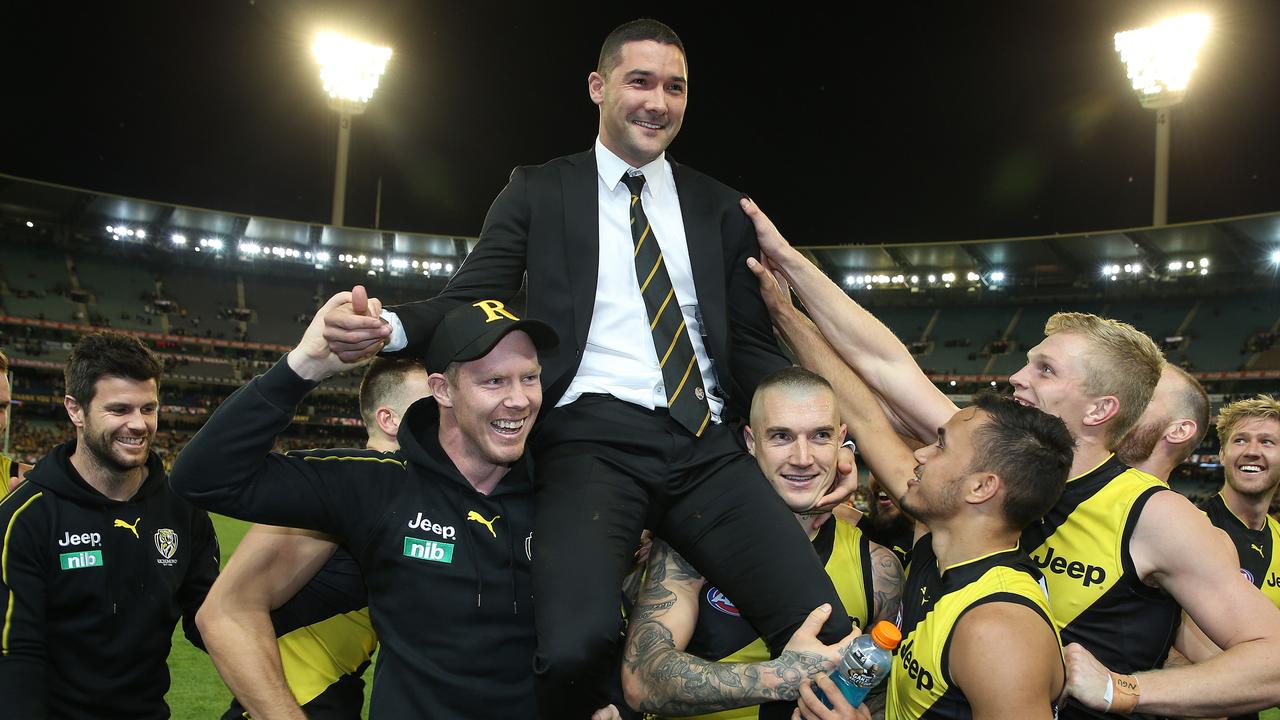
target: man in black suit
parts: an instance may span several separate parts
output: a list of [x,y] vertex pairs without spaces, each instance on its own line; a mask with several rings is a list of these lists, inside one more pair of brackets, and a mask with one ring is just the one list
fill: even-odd
[[[747,257],[758,253],[754,230],[740,208],[741,193],[664,156],[681,125],[686,102],[687,72],[683,46],[673,30],[653,20],[636,20],[614,30],[602,46],[598,68],[588,78],[589,95],[600,111],[599,134],[593,150],[516,170],[486,216],[479,243],[440,296],[382,313],[329,312],[326,334],[332,349],[349,361],[387,343],[386,350],[419,354],[445,312],[461,303],[474,303],[497,316],[507,311],[493,299],[514,297],[528,273],[528,316],[550,323],[565,340],[559,349],[541,356],[547,413],[532,441],[538,485],[534,564],[540,705],[544,719],[585,717],[601,705],[620,643],[617,593],[642,527],[650,527],[694,565],[751,620],[776,656],[809,612],[826,601],[835,609],[821,639],[835,644],[852,626],[806,537],[724,420],[744,417],[758,379],[790,363],[779,351]],[[830,504],[845,499],[853,487],[843,486],[823,500]],[[831,671],[815,651],[812,675]],[[786,717],[790,709],[775,702],[768,713]],[[519,432],[494,421],[492,433]]]

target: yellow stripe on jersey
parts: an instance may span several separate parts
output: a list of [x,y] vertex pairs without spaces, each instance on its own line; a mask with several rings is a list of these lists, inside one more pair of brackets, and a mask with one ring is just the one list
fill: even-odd
[[[835,534],[831,555],[825,564],[825,568],[835,587],[842,603],[856,625],[866,627],[873,610],[873,598],[868,596],[870,584],[867,575],[870,570],[864,563],[864,558],[868,557],[868,541],[863,532],[854,525],[834,517],[829,521],[835,523]],[[749,644],[718,661],[726,663],[758,663],[770,660],[770,653],[763,639],[757,638]],[[755,720],[758,716],[758,705],[694,716],[689,720]],[[721,620],[718,616],[708,620]],[[736,619],[724,618],[729,622]],[[744,619],[735,620],[746,623]],[[700,615],[699,622],[704,622]]]
[[371,657],[377,645],[377,638],[372,626],[368,608],[333,616],[322,621],[296,629],[279,638],[280,654],[286,680],[300,706],[305,705],[325,691],[340,678],[353,672]]
[[356,461],[367,462],[390,463],[404,467],[404,461],[398,459],[387,457],[336,456],[312,456],[308,455],[301,458],[306,461]]
[[9,494],[9,482],[15,461],[0,452],[0,501]]
[[[893,664],[888,681],[888,692],[885,709],[885,720],[914,720],[922,717],[946,719],[970,717],[968,704],[959,688],[951,685],[947,666],[949,643],[956,624],[966,611],[985,602],[1014,602],[1038,609],[1044,618],[1048,629],[1053,630],[1049,606],[1043,587],[1027,572],[1005,565],[995,565],[984,572],[978,579],[936,598],[930,597],[921,612],[926,613],[904,636],[893,657]],[[913,564],[921,559],[913,557]],[[928,559],[934,561],[931,552]]]
[[0,576],[8,592],[7,604],[2,632],[0,632],[0,656],[9,656],[9,638],[15,602],[15,597],[9,581],[9,551],[12,530],[19,516],[34,502],[42,497],[43,492],[37,492],[18,508],[12,515],[4,533],[3,542],[3,549],[0,553]]

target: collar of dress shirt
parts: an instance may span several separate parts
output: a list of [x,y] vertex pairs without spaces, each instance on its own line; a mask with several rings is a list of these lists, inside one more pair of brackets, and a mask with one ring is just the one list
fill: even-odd
[[[613,193],[621,182],[622,175],[631,170],[631,166],[611,152],[597,136],[595,147],[598,175],[608,189]],[[645,175],[646,185],[655,198],[660,197],[663,189],[667,184],[667,166],[664,152],[654,160],[639,169]]]

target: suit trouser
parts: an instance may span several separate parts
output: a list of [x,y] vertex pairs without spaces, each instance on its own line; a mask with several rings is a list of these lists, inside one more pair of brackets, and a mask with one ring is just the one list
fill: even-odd
[[[725,425],[710,425],[699,439],[670,419],[665,410],[652,411],[605,396],[587,395],[569,405],[551,410],[533,440],[536,482],[533,578],[538,647],[534,658],[542,720],[583,719],[607,703],[608,673],[619,672],[620,628],[619,589],[646,524],[721,590],[756,628],[776,658],[808,613],[826,601],[835,609],[820,636],[829,645],[849,634],[852,625],[813,547],[791,513]],[[761,717],[789,717],[794,704],[779,702],[762,707]]]

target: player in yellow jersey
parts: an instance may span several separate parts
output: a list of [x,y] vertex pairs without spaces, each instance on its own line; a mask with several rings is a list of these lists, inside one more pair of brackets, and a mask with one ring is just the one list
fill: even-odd
[[[1046,325],[1046,339],[1028,352],[1028,365],[1010,378],[1017,399],[1063,419],[1077,443],[1067,489],[1043,522],[1031,525],[1021,543],[1045,572],[1056,622],[1066,644],[1071,702],[1063,710],[1063,718],[1099,718],[1130,713],[1200,716],[1250,711],[1280,703],[1280,611],[1239,575],[1237,559],[1202,513],[1154,477],[1122,465],[1110,450],[1140,418],[1158,383],[1164,360],[1152,341],[1130,326],[1083,313],[1058,313]],[[846,362],[918,437],[929,441],[957,409],[926,377],[901,341],[791,246],[752,202],[744,200],[742,205],[755,224],[763,255],[795,289],[838,361]],[[1189,656],[1197,666],[1159,669],[1178,628],[1179,606],[1223,652],[1211,658]],[[876,475],[889,488],[904,489],[903,479]],[[824,367],[811,367],[830,378]]]
[[[758,702],[795,699],[800,685],[812,676],[833,671],[836,648],[825,648],[799,630],[782,656],[770,662],[768,648],[732,602],[669,546],[656,539],[648,561],[648,573],[632,616],[623,663],[623,686],[629,704],[646,712],[726,720],[758,717]],[[870,543],[852,521],[827,513],[815,518],[814,505],[836,479],[838,450],[845,435],[831,387],[822,377],[800,368],[786,368],[765,377],[758,386],[751,407],[750,425],[744,430],[746,444],[767,479],[810,537],[854,625],[865,629],[881,619],[893,619],[898,611],[902,582],[902,567],[889,549]]]

